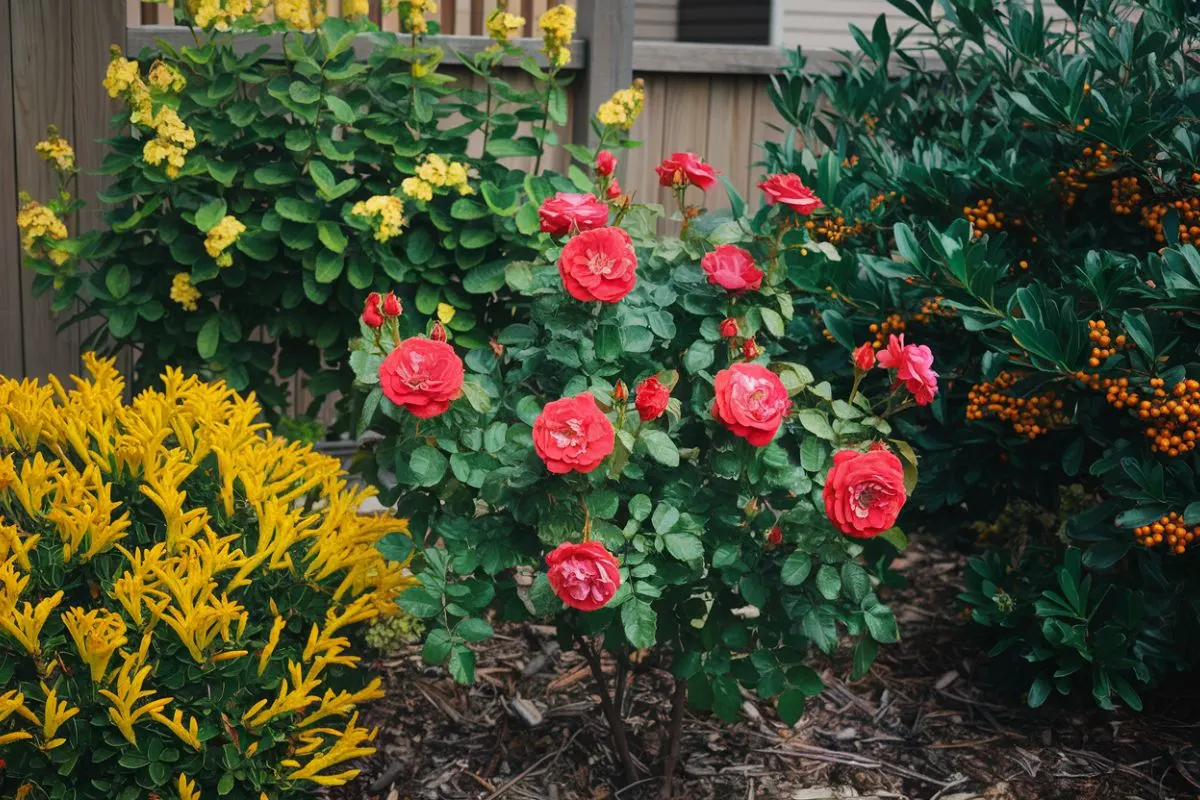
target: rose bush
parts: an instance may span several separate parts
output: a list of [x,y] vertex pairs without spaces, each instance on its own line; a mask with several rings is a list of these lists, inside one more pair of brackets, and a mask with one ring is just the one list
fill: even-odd
[[[489,347],[453,349],[464,365],[463,397],[430,419],[409,412],[447,398],[439,381],[410,381],[395,403],[388,364],[418,346],[364,326],[353,360],[364,394],[361,425],[382,435],[358,466],[412,522],[420,589],[403,593],[400,606],[429,623],[423,655],[462,682],[473,679],[473,644],[490,636],[495,621],[540,618],[552,620],[565,647],[580,647],[592,666],[628,782],[636,772],[618,710],[632,651],[650,649],[678,676],[676,699],[733,720],[741,708],[740,686],[776,700],[781,718],[793,723],[822,682],[809,664],[811,650],[832,653],[844,635],[854,639],[853,673],[867,670],[880,642],[896,641],[897,627],[870,574],[882,553],[904,542],[891,524],[916,476],[912,450],[892,436],[887,416],[913,402],[897,372],[878,381],[884,396],[874,403],[860,390],[845,399],[803,365],[779,358],[792,305],[781,253],[808,238],[794,211],[781,204],[747,216],[744,199],[730,195],[737,213],[704,217],[684,201],[702,183],[692,175],[677,193],[683,236],[656,235],[663,208],[619,203],[608,225],[575,233],[563,243],[545,239],[538,258],[506,266],[505,282],[525,303]],[[708,281],[706,264],[714,252],[734,260],[739,277],[753,268],[756,278],[728,284]],[[833,519],[852,522],[855,539],[839,532],[823,512],[825,491],[838,493]],[[600,669],[599,649],[612,652],[621,672],[614,689]],[[602,153],[596,159],[596,195],[612,184]],[[828,481],[861,451],[855,474]],[[694,156],[680,172],[713,169]],[[425,405],[408,400],[410,392],[427,396]]]

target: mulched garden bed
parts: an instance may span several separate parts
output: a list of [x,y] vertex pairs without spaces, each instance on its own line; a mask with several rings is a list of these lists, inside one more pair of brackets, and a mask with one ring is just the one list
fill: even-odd
[[[996,689],[955,600],[963,557],[915,544],[897,565],[911,587],[888,598],[898,616],[904,640],[883,650],[870,675],[849,683],[842,663],[827,664],[822,675],[828,687],[793,729],[778,721],[770,704],[747,695],[741,722],[731,725],[689,713],[685,719],[680,774],[672,797],[690,800],[823,800],[830,798],[912,798],[916,800],[1086,800],[1107,798],[1194,798],[1200,795],[1200,756],[1193,744],[1200,726],[1196,691],[1186,683],[1148,699],[1146,712],[1105,714],[1089,707],[1029,710],[1010,688]],[[367,762],[360,780],[332,795],[339,800],[495,800],[657,799],[673,681],[665,670],[645,662],[634,675],[626,706],[633,751],[646,777],[641,783],[621,790],[618,765],[583,656],[557,650],[551,628],[511,625],[478,652],[478,683],[468,690],[455,685],[441,670],[422,665],[417,647],[383,660],[376,666],[388,676],[389,696],[371,710],[369,722],[380,726],[379,753]]]

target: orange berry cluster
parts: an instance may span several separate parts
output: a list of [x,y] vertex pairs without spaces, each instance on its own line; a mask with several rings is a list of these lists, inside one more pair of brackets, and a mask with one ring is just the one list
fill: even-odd
[[1105,320],[1088,320],[1089,340],[1094,344],[1088,362],[1089,366],[1095,368],[1100,366],[1103,361],[1111,356],[1120,348],[1127,348],[1132,347],[1125,334],[1119,334],[1113,337],[1107,328]]
[[1142,207],[1141,224],[1154,232],[1156,241],[1165,245],[1166,240],[1162,225],[1165,217],[1173,208],[1177,213],[1179,222],[1178,227],[1179,240],[1184,243],[1200,243],[1200,198],[1179,199],[1165,203],[1159,203]]
[[1036,439],[1053,428],[1068,425],[1071,419],[1063,412],[1064,402],[1052,391],[1021,397],[1014,397],[1007,391],[1021,379],[1022,374],[1003,371],[997,375],[993,382],[983,382],[972,387],[968,395],[966,418],[971,421],[979,420],[990,413],[1002,421],[1011,423],[1014,432],[1030,440]]
[[941,305],[945,298],[941,296],[936,296],[932,298],[926,298],[923,302],[921,308],[913,317],[913,321],[923,324],[929,324],[934,318],[954,318],[958,315],[954,309]]
[[835,210],[836,216],[822,218],[818,221],[810,220],[805,223],[805,227],[814,239],[828,242],[836,246],[848,238],[861,234],[865,228],[861,222],[856,222],[852,225],[847,224],[844,216]]
[[[1052,182],[1056,185],[1060,198],[1067,207],[1073,206],[1078,198],[1077,192],[1087,188],[1089,180],[1093,179],[1100,173],[1111,169],[1114,165],[1114,155],[1112,149],[1102,142],[1092,147],[1085,147],[1081,152],[1081,157],[1075,161],[1074,165],[1066,170],[1059,170]],[[1077,130],[1083,130],[1078,125]],[[1084,123],[1090,123],[1089,119]]]
[[902,334],[907,324],[899,314],[892,313],[881,323],[872,323],[867,330],[874,335],[873,348],[877,350],[882,349],[886,344],[891,334]]
[[1110,207],[1115,214],[1122,215],[1130,215],[1141,204],[1142,198],[1138,179],[1133,176],[1126,176],[1112,180],[1111,191]]
[[874,134],[878,121],[878,117],[869,113],[865,113],[863,116],[863,121],[869,134]]
[[875,196],[870,200],[869,209],[873,212],[882,205],[895,199],[898,194],[894,191],[885,193],[881,193]]
[[845,168],[852,168],[858,165],[859,158],[857,155],[852,155],[847,158],[843,160],[841,166]]
[[991,211],[994,203],[993,198],[984,198],[973,206],[963,206],[963,213],[973,226],[975,237],[981,237],[989,231],[1001,231],[1005,215],[1003,211]]
[[1135,528],[1134,535],[1140,545],[1152,547],[1166,542],[1170,551],[1177,555],[1183,554],[1187,548],[1200,534],[1200,526],[1194,526],[1190,528],[1183,524],[1182,515],[1176,512],[1171,512],[1152,524]]
[[1165,390],[1163,378],[1152,378],[1150,382],[1154,398],[1137,402],[1137,413],[1140,419],[1153,423],[1145,429],[1145,434],[1151,441],[1151,448],[1174,458],[1195,448],[1197,437],[1200,433],[1200,382],[1190,379],[1178,382],[1169,393]]

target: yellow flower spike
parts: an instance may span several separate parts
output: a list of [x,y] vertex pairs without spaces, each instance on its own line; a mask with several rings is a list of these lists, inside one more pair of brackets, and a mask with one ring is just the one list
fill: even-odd
[[189,273],[181,272],[174,276],[171,288],[169,293],[170,299],[177,303],[187,311],[196,311],[198,307],[197,302],[201,297],[201,292],[192,285]]
[[[151,671],[151,666],[141,666],[145,658],[144,650],[148,648],[150,640],[148,634],[143,640],[143,649],[135,654],[126,654],[121,668],[118,673],[115,693],[107,689],[100,689],[99,694],[110,700],[111,706],[108,710],[109,717],[129,742],[136,747],[137,741],[133,726],[143,718],[163,711],[173,698],[168,697],[149,700],[156,693],[152,690],[144,689],[144,684]],[[143,700],[149,701],[140,706],[136,705]]]
[[306,780],[318,785],[329,786],[342,785],[357,776],[361,770],[355,769],[348,770],[338,773],[329,773],[325,771],[347,761],[375,753],[375,748],[366,744],[372,742],[377,734],[377,730],[368,730],[357,726],[357,714],[354,714],[327,751],[310,759],[308,763],[288,774],[288,778],[294,780]]
[[93,683],[102,683],[113,654],[127,642],[125,621],[118,614],[100,609],[85,612],[82,608],[74,607],[62,614],[63,622],[74,642],[82,660],[89,666]]
[[244,753],[244,757],[249,758],[256,754],[259,748],[259,742],[252,742],[246,749]]
[[566,5],[558,5],[551,8],[540,17],[538,24],[543,34],[543,50],[553,69],[566,66],[571,59],[570,44],[575,30],[576,14],[574,7]]
[[[0,562],[7,561],[11,556],[15,561],[16,565],[27,572],[31,570],[29,555],[41,539],[41,535],[36,535],[24,533],[14,525],[5,525],[0,522]],[[4,465],[0,462],[0,472]]]
[[115,45],[111,48],[112,57],[103,82],[103,86],[108,92],[110,98],[115,98],[128,91],[135,81],[140,80],[138,64],[134,61],[123,58],[121,49]]
[[75,171],[75,153],[68,141],[60,136],[57,127],[52,125],[48,127],[47,139],[37,143],[35,147],[37,153],[44,160],[53,164],[58,172],[67,173]]
[[[41,688],[46,694],[43,716],[43,735],[47,741],[52,741],[61,725],[68,721],[79,713],[79,708],[70,708],[66,701],[58,701],[56,691],[42,683]],[[46,749],[52,749],[48,745]]]
[[201,795],[194,780],[189,780],[185,774],[181,773],[178,778],[177,785],[177,791],[179,796],[179,800],[201,800]]
[[26,601],[19,611],[14,603],[6,614],[0,615],[0,626],[31,655],[37,657],[41,655],[40,633],[50,614],[60,603],[64,595],[63,591],[58,591],[53,596],[43,599],[35,606]]
[[274,652],[278,644],[281,633],[285,626],[286,622],[278,613],[274,606],[274,601],[272,601],[272,610],[275,616],[271,631],[269,635],[267,643],[259,657],[258,666],[258,675],[261,676],[265,671],[271,656]]
[[245,650],[232,650],[217,654],[212,657],[212,662],[217,663],[234,660],[249,654],[249,651]]
[[181,710],[175,709],[173,717],[169,718],[159,712],[151,712],[150,717],[155,721],[172,731],[181,741],[198,751],[202,746],[198,736],[199,730],[197,718],[192,717],[186,726],[184,722],[184,715]]
[[5,734],[0,734],[0,745],[3,745],[18,741],[28,740],[33,738],[32,734],[24,731],[18,731]]
[[216,260],[219,266],[225,267],[232,265],[232,259],[227,249],[236,242],[239,237],[246,229],[245,225],[231,215],[226,215],[212,228],[207,233],[204,244],[207,254]]
[[381,679],[377,677],[361,690],[354,693],[342,691],[335,694],[332,689],[327,689],[318,708],[298,723],[298,727],[305,728],[325,718],[332,716],[345,716],[351,713],[359,704],[384,697]]

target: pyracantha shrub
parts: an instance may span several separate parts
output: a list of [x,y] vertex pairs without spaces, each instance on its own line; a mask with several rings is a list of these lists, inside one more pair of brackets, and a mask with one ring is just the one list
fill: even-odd
[[[492,635],[492,621],[537,618],[552,620],[565,647],[581,647],[595,671],[628,781],[635,779],[630,751],[597,659],[600,648],[612,651],[624,671],[633,650],[657,649],[686,689],[677,699],[733,720],[740,713],[742,687],[777,701],[780,716],[793,723],[820,685],[810,650],[832,653],[844,635],[854,640],[853,673],[868,670],[879,643],[896,641],[898,628],[867,567],[881,554],[903,539],[893,524],[916,475],[911,450],[892,436],[887,416],[913,402],[902,381],[874,401],[856,388],[844,399],[805,366],[779,358],[792,305],[782,253],[803,238],[802,217],[778,204],[747,217],[743,200],[733,193],[734,213],[704,217],[690,202],[713,169],[693,154],[676,154],[659,169],[677,189],[682,236],[658,236],[662,207],[619,203],[602,227],[568,226],[531,261],[511,263],[504,272],[508,287],[526,302],[490,346],[468,350],[400,334],[404,323],[364,328],[353,359],[364,394],[361,424],[383,436],[360,462],[367,477],[412,521],[420,553],[415,568],[422,587],[401,594],[401,606],[430,624],[423,655],[461,681],[473,680],[474,644]],[[835,493],[836,515],[864,540],[842,535],[826,517],[824,496]],[[733,263],[717,271],[739,279],[711,282],[705,265],[714,254]],[[596,157],[597,195],[606,188],[608,157]],[[854,474],[833,465],[862,452]],[[414,363],[409,353],[431,353]]]
[[[798,358],[849,385],[848,350],[870,347],[888,367],[893,336],[928,343],[938,356],[939,389],[929,415],[899,415],[895,428],[921,455],[922,477],[905,524],[967,533],[1025,503],[1037,505],[1056,522],[997,531],[967,578],[974,618],[1002,636],[995,653],[1010,657],[996,672],[1022,677],[1034,705],[1079,687],[1101,704],[1140,706],[1139,691],[1172,669],[1197,665],[1198,582],[1187,550],[1200,533],[1194,444],[1200,432],[1200,341],[1192,317],[1200,278],[1200,138],[1195,125],[1192,56],[1200,31],[1195,5],[1177,0],[1141,0],[981,3],[964,0],[890,0],[912,27],[888,30],[898,16],[880,17],[870,33],[853,30],[858,45],[834,75],[809,73],[800,54],[771,89],[772,100],[806,142],[822,142],[825,154],[795,148],[792,137],[765,145],[770,170],[796,173],[814,187],[830,213],[806,222],[811,244],[788,255],[791,284],[805,293],[788,333]],[[899,375],[915,392],[925,380],[920,360]],[[1087,504],[1062,502],[1079,485]],[[776,181],[769,194],[802,198]]]
[[74,385],[0,379],[0,761],[0,795],[83,800],[219,796],[244,800],[310,797],[317,787],[345,783],[358,773],[352,761],[372,752],[373,731],[359,723],[359,706],[381,695],[380,681],[365,675],[357,642],[364,623],[396,614],[395,596],[415,582],[403,570],[410,548],[405,521],[388,516],[360,516],[358,507],[373,491],[349,484],[337,460],[264,432],[259,406],[220,383],[205,383],[170,369],[158,387],[123,402],[125,387],[112,362],[85,356],[90,377],[74,379]]

